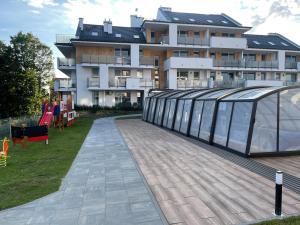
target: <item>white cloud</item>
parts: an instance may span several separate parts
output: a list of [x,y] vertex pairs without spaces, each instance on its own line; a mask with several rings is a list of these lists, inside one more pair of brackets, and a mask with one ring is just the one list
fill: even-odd
[[40,11],[36,10],[31,10],[29,11],[35,14],[40,14]]
[[46,6],[55,6],[59,4],[54,1],[56,0],[23,0],[23,2],[25,2],[30,6],[36,8],[44,8]]
[[263,0],[229,0],[225,1],[215,0],[164,0],[153,0],[149,1],[133,0],[68,0],[62,4],[66,19],[66,23],[75,29],[77,26],[79,17],[84,17],[84,23],[98,24],[102,24],[104,19],[112,19],[113,25],[122,26],[130,26],[130,15],[135,14],[135,9],[138,8],[138,14],[148,19],[155,18],[157,10],[160,6],[167,6],[172,8],[172,11],[212,14],[225,13],[241,23],[245,26],[250,26],[254,23],[255,17],[261,21],[251,32],[260,33],[264,34],[270,32],[280,33],[286,36],[300,45],[300,34],[294,32],[299,24],[296,19],[296,15],[300,13],[300,6],[296,0],[279,0],[275,1]]

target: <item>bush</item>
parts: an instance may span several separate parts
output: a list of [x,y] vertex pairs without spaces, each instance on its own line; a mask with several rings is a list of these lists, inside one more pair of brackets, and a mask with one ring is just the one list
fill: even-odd
[[102,106],[95,106],[97,105],[92,106],[80,105],[75,105],[75,110],[78,111],[87,111],[93,113],[95,113],[99,111],[137,111],[143,110],[141,104],[135,103],[131,104],[130,102],[121,102],[123,103],[119,103],[112,107]]

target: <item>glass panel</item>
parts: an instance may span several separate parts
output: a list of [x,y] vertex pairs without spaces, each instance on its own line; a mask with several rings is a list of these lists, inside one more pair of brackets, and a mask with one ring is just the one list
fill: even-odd
[[216,125],[213,142],[221,145],[226,146],[228,130],[229,126],[232,108],[233,103],[231,102],[220,102],[219,105],[217,113]]
[[173,124],[172,124],[174,119],[175,113],[175,108],[177,100],[178,99],[172,99],[170,105],[169,115],[168,120],[167,127],[171,129]]
[[152,123],[154,119],[154,115],[157,101],[157,98],[153,98],[151,104],[152,102],[151,109],[149,117],[149,120],[148,121]]
[[145,98],[144,104],[143,115],[143,120],[146,120],[146,118],[149,106],[149,102],[150,98]]
[[204,104],[201,126],[200,127],[200,131],[199,138],[204,140],[209,141],[210,136],[211,134],[211,130],[213,115],[215,107],[215,101],[205,101]]
[[252,111],[252,109],[253,103],[249,102],[236,102],[234,108],[233,112],[231,125],[230,129],[228,147],[232,149],[236,150],[245,154],[248,137],[248,133],[250,122]]
[[154,119],[154,123],[157,124],[158,122],[158,116],[161,105],[161,99],[158,99],[157,102],[156,111],[155,112]]
[[279,151],[289,151],[300,150],[300,92],[299,87],[295,89],[291,89],[280,92],[280,110],[279,117],[280,115],[279,132]]
[[180,132],[186,134],[187,134],[188,126],[190,115],[192,103],[192,100],[186,100],[184,104],[183,116],[181,121]]
[[191,125],[190,131],[190,135],[196,137],[198,137],[199,128],[201,119],[201,114],[203,105],[203,101],[195,101],[194,106]]
[[165,108],[165,111],[163,121],[163,127],[166,127],[167,125],[169,113],[170,104],[171,100],[167,100]]
[[161,125],[163,117],[164,108],[165,104],[165,99],[160,99],[161,105],[160,103],[160,107],[158,112],[158,116],[157,123],[155,124]]
[[277,139],[277,93],[260,100],[257,104],[257,108],[255,118],[255,122],[252,137],[251,144],[250,153],[265,152],[272,152],[276,151]]
[[174,126],[174,130],[179,131],[181,121],[182,115],[184,104],[184,100],[179,100],[176,112],[176,117]]
[[152,97],[151,99],[150,97],[148,110],[147,121],[151,120],[150,119],[150,115],[152,110],[153,102],[154,98]]

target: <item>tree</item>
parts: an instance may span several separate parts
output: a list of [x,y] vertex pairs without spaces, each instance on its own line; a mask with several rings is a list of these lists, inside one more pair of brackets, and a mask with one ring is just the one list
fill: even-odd
[[23,115],[34,114],[40,111],[40,106],[43,96],[44,98],[47,94],[45,87],[49,84],[53,75],[52,53],[50,48],[40,42],[38,38],[34,37],[31,33],[25,34],[20,32],[15,36],[11,38],[10,45],[6,45],[0,41],[0,101],[0,117],[3,118]]

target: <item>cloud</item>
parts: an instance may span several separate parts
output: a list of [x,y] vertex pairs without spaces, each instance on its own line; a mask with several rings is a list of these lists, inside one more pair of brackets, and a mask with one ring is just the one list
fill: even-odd
[[29,11],[35,14],[40,14],[40,11],[36,10],[31,10]]
[[22,1],[27,3],[30,6],[36,8],[44,8],[46,6],[56,6],[59,4],[54,0],[22,0]]

